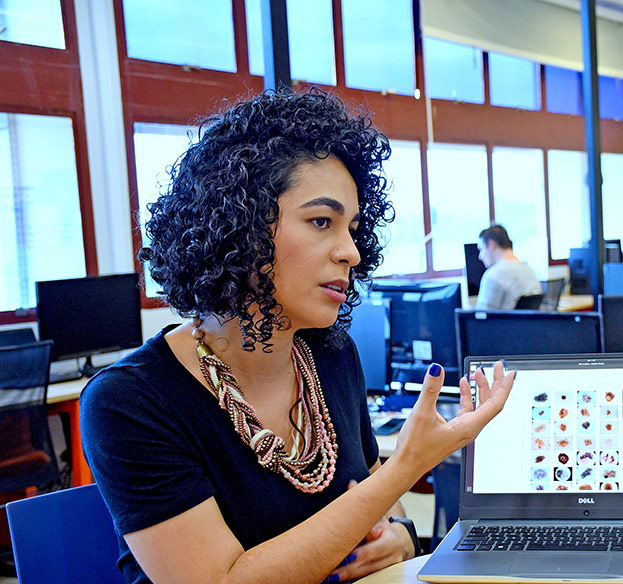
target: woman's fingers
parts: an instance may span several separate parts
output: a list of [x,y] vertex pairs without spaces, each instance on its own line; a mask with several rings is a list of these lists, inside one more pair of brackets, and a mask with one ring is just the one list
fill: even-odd
[[461,378],[459,383],[460,397],[459,410],[457,416],[463,415],[465,413],[473,410],[473,406],[470,386],[468,380],[466,376]]

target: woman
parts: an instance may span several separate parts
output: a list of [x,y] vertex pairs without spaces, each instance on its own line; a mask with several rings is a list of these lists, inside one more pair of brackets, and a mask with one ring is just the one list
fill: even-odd
[[120,534],[121,566],[128,582],[297,583],[337,582],[357,578],[413,555],[413,542],[404,526],[387,518],[400,512],[397,500],[425,471],[471,440],[502,407],[513,381],[498,365],[491,390],[481,372],[477,378],[484,404],[473,413],[467,381],[461,381],[461,416],[447,424],[436,413],[435,402],[444,377],[439,365],[431,365],[420,400],[400,434],[395,454],[381,467],[367,412],[364,381],[354,345],[344,330],[357,295],[353,282],[366,279],[382,259],[374,229],[391,215],[380,167],[390,151],[387,139],[371,127],[367,116],[350,117],[340,101],[316,90],[303,94],[263,94],[206,120],[199,143],[190,147],[173,170],[170,188],[152,207],[148,230],[152,245],[141,252],[169,304],[193,322],[166,329],[133,354],[94,378],[81,395],[81,416],[85,453]]

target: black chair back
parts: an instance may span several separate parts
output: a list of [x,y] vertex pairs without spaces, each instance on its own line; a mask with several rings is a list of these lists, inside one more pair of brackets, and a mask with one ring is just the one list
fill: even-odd
[[515,309],[526,310],[538,310],[544,297],[544,294],[536,294],[534,295],[529,295],[520,297],[517,302]]
[[541,282],[544,293],[544,297],[540,309],[543,310],[549,310],[553,311],[557,310],[558,305],[565,283],[565,278],[560,278],[558,279],[554,279]]
[[0,347],[23,345],[35,343],[36,339],[34,331],[31,327],[22,327],[24,328],[19,328],[0,330]]
[[20,346],[0,347],[0,437],[0,492],[11,492],[33,486],[40,488],[56,483],[60,483],[60,474],[52,443],[48,422],[46,405],[52,344],[51,340]]

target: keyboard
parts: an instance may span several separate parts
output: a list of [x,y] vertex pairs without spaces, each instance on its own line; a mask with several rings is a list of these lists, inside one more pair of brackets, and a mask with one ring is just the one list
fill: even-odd
[[519,525],[485,526],[476,525],[472,527],[465,537],[454,548],[459,551],[567,551],[623,551],[623,526],[543,525]]

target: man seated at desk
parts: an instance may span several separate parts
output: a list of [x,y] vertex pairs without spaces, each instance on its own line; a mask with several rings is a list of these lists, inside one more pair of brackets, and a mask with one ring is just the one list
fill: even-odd
[[487,268],[481,280],[479,294],[475,308],[482,310],[514,310],[519,297],[538,294],[543,292],[541,284],[531,268],[516,257],[513,251],[512,243],[505,228],[500,225],[493,225],[479,233],[479,258]]

